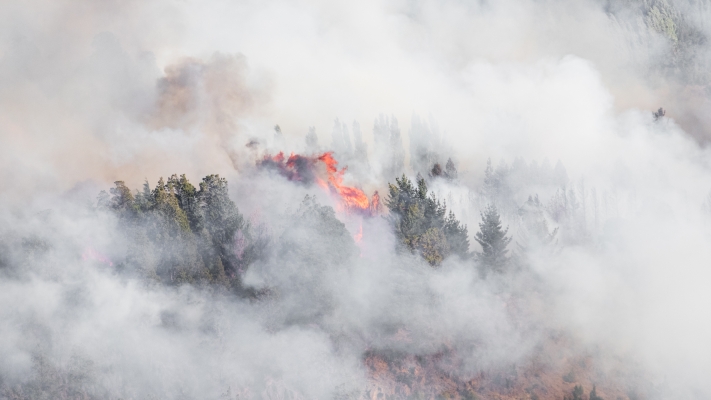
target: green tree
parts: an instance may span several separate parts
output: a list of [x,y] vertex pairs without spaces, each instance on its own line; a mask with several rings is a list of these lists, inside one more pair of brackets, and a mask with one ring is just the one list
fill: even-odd
[[239,212],[234,202],[229,198],[227,180],[216,175],[209,175],[204,178],[200,185],[200,189],[198,196],[205,226],[209,233],[214,243],[223,246],[229,246],[237,231],[245,226],[245,222],[242,216]]
[[192,231],[198,233],[202,228],[202,213],[201,213],[197,189],[190,183],[184,174],[180,175],[179,179],[175,174],[169,178],[168,183],[171,187],[178,202],[179,206],[185,213]]
[[184,210],[180,208],[180,205],[175,194],[174,182],[169,181],[165,183],[162,176],[153,191],[154,206],[153,209],[160,218],[159,224],[163,225],[160,233],[167,233],[169,238],[175,238],[183,232],[190,232],[190,227],[187,216]]
[[446,206],[439,201],[433,193],[429,193],[424,179],[419,177],[416,188],[404,174],[401,178],[396,178],[396,184],[389,184],[389,194],[386,204],[390,211],[389,219],[401,244],[413,252],[418,252],[432,265],[438,265],[451,254],[455,254],[466,259],[469,255],[469,245],[467,228],[459,222],[451,211],[448,215]]
[[479,225],[480,231],[476,233],[475,240],[482,246],[482,251],[475,254],[478,260],[486,270],[498,272],[503,272],[509,262],[507,246],[512,239],[505,236],[508,232],[508,228],[502,229],[500,216],[495,206],[490,205],[481,213],[482,221]]
[[443,231],[445,237],[449,245],[451,253],[459,256],[464,259],[470,258],[469,248],[470,244],[468,237],[468,228],[457,220],[453,212],[450,210],[445,220]]
[[185,175],[172,175],[165,181],[162,177],[152,190],[147,181],[141,191],[136,191],[135,197],[122,181],[117,181],[110,191],[111,197],[105,191],[99,195],[98,208],[112,212],[118,217],[127,239],[128,252],[124,260],[117,263],[117,270],[133,271],[146,278],[173,284],[209,282],[220,282],[241,290],[241,275],[249,264],[265,255],[268,238],[264,233],[253,239],[248,226],[234,203],[229,197],[227,181],[217,175],[209,175],[202,180],[198,189],[190,183]]
[[597,395],[596,389],[595,385],[594,385],[592,390],[589,395],[589,400],[604,400],[603,398]]
[[445,176],[451,180],[454,180],[458,178],[458,173],[455,165],[451,158],[449,158],[446,164],[445,169]]
[[574,388],[571,396],[564,396],[564,400],[583,400],[584,393],[583,389],[581,385],[576,385]]
[[129,219],[133,218],[138,210],[134,200],[135,200],[129,188],[125,185],[124,181],[114,181],[115,187],[110,189],[111,198],[108,206],[118,214],[119,218]]

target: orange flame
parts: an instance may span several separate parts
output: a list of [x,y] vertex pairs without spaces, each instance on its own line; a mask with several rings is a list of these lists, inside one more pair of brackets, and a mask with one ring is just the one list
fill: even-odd
[[380,210],[380,199],[378,191],[375,191],[372,197],[371,202],[371,215],[375,215],[379,214]]
[[[273,157],[267,156],[257,164],[265,167],[270,166],[275,168],[284,176],[290,180],[305,183],[315,182],[319,186],[337,195],[346,211],[356,212],[371,216],[379,213],[379,196],[376,190],[371,202],[365,193],[359,188],[343,185],[343,177],[347,168],[338,169],[338,163],[330,151],[316,157],[307,157],[292,153],[285,161],[285,155],[281,152]],[[317,162],[322,162],[326,168],[326,175],[325,180],[317,175],[314,167]]]
[[363,237],[363,230],[362,221],[360,222],[358,233],[354,236],[354,240],[356,243],[360,243]]
[[343,185],[343,176],[347,168],[344,168],[339,171],[337,167],[338,162],[337,162],[330,151],[318,157],[318,160],[323,162],[326,166],[328,177],[328,181],[332,187],[340,197],[347,209],[351,210],[366,211],[370,211],[370,201],[363,191],[357,188]]

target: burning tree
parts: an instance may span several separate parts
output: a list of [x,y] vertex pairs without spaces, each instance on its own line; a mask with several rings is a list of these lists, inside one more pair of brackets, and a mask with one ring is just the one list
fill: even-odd
[[348,211],[370,216],[377,214],[379,205],[379,196],[376,190],[371,199],[359,188],[348,186],[343,183],[346,168],[338,169],[338,162],[334,157],[332,152],[328,152],[314,156],[305,156],[297,154],[292,154],[287,158],[281,152],[274,156],[267,155],[256,164],[260,167],[274,170],[291,181],[300,182],[307,185],[315,183],[324,189],[328,190],[338,198],[343,208]]

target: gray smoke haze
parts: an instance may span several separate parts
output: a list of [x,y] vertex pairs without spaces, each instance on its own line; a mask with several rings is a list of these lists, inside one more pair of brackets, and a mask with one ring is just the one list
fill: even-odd
[[[114,398],[129,399],[310,398],[376,398],[378,391],[365,361],[374,353],[423,356],[454,353],[455,364],[440,367],[459,379],[540,361],[540,354],[550,354],[550,369],[566,373],[569,366],[556,360],[583,355],[594,360],[598,382],[611,381],[606,397],[703,399],[711,397],[711,320],[707,317],[711,306],[711,169],[709,108],[711,3],[699,0],[615,1],[288,1],[37,1],[0,3],[0,336],[0,398]],[[265,295],[257,300],[205,285],[165,285],[118,272],[116,266],[141,240],[121,232],[121,219],[96,207],[97,194],[121,179],[133,190],[182,172],[195,182],[212,173],[228,178],[231,198],[270,250],[270,256],[253,262],[241,277],[245,285]],[[496,202],[515,245],[530,246],[524,271],[484,277],[473,261],[451,257],[434,269],[418,256],[396,250],[398,241],[386,219],[347,214],[334,196],[314,183],[294,182],[255,164],[280,152],[311,154],[334,150],[347,184],[385,197],[394,177],[423,175],[452,158],[459,174],[453,179],[431,178],[429,186],[468,228],[472,251],[481,249],[474,239],[485,205]],[[559,231],[552,245],[539,249],[530,242],[529,214]],[[487,159],[507,191],[493,193],[485,181]],[[157,250],[141,259],[157,265],[166,252]],[[543,205],[526,215],[529,196],[539,197]],[[652,115],[661,106],[667,110],[663,118]],[[561,218],[561,207],[573,213]]]

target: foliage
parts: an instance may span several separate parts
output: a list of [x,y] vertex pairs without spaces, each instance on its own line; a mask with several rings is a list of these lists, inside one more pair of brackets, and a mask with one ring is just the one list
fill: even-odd
[[119,269],[135,273],[168,284],[197,283],[220,283],[241,289],[241,276],[248,265],[261,257],[265,250],[267,239],[262,236],[252,237],[250,228],[229,196],[227,180],[216,175],[209,175],[202,179],[197,189],[184,175],[173,175],[166,180],[160,178],[155,188],[151,189],[147,181],[143,186],[142,191],[132,194],[123,181],[116,181],[110,197],[103,191],[99,196],[98,207],[114,214],[117,218],[128,245],[127,256],[118,263]]
[[567,383],[572,383],[576,381],[576,377],[573,371],[572,370],[567,373],[567,374],[563,376],[563,381]]
[[482,267],[487,271],[504,272],[509,262],[507,246],[513,238],[505,237],[508,232],[508,228],[502,230],[500,216],[495,206],[490,205],[481,213],[482,221],[479,225],[480,231],[476,233],[475,240],[482,246],[482,251],[476,253],[477,260],[481,263]]
[[389,118],[381,114],[375,121],[373,129],[374,147],[374,156],[379,168],[381,175],[387,179],[397,176],[398,172],[403,170],[404,166],[405,152],[403,147],[401,134],[397,119],[393,116]]
[[450,157],[447,162],[444,171],[439,163],[435,163],[430,171],[429,176],[434,178],[441,177],[451,181],[452,180],[457,180],[458,174],[455,164]]
[[419,178],[415,187],[410,179],[404,175],[400,178],[396,178],[396,184],[389,184],[389,195],[386,204],[390,212],[389,220],[401,244],[413,252],[418,252],[433,266],[438,265],[452,253],[464,259],[469,258],[469,244],[467,227],[459,222],[451,211],[447,213],[446,205],[442,204],[433,193],[429,193],[424,178]]
[[564,396],[564,400],[583,400],[584,391],[581,385],[576,385],[573,390],[571,396]]
[[592,390],[589,395],[589,400],[604,400],[602,397],[598,396],[596,390],[596,386],[594,385]]
[[343,223],[336,218],[333,208],[319,205],[314,197],[306,196],[291,223],[280,237],[278,254],[279,258],[285,262],[293,262],[293,260],[301,260],[311,265],[320,265],[324,268],[330,265],[339,265],[358,253],[353,239]]
[[533,252],[552,248],[555,244],[558,231],[557,227],[551,231],[548,225],[545,214],[545,209],[536,194],[533,198],[531,195],[528,199],[519,209],[520,224],[517,233],[516,247],[515,252],[512,256],[515,260],[517,264],[523,263],[529,254]]

